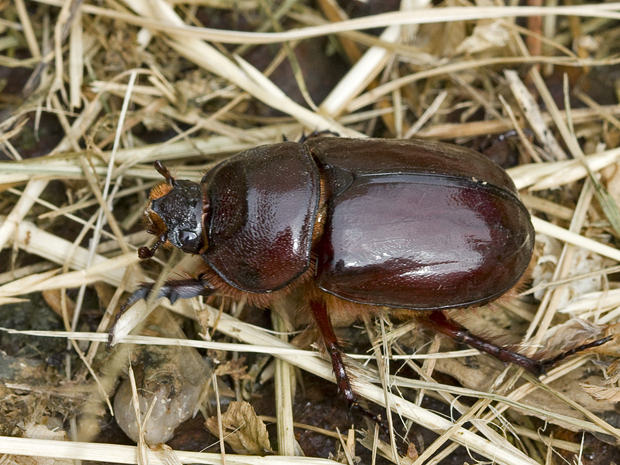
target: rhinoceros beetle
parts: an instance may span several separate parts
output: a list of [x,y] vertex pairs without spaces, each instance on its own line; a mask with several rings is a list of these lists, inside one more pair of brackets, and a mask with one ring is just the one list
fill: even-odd
[[[441,310],[482,306],[511,291],[527,270],[532,256],[535,237],[529,214],[519,198],[516,188],[504,170],[477,152],[450,144],[420,140],[351,139],[316,136],[301,143],[286,142],[256,147],[231,157],[211,169],[199,183],[175,179],[159,161],[154,166],[166,181],[152,190],[146,216],[150,225],[148,232],[159,238],[152,248],[140,247],[139,257],[150,258],[161,244],[174,246],[187,253],[201,255],[204,269],[197,278],[167,281],[158,295],[174,300],[213,293],[245,298],[252,304],[266,307],[293,292],[300,292],[330,354],[340,390],[351,404],[356,403],[330,317],[335,312],[362,315],[389,311],[399,316],[421,315],[426,324],[451,337],[538,374],[567,355],[606,342],[602,339],[545,362],[532,359],[474,336],[445,315]],[[129,298],[127,305],[148,296],[153,286],[146,284]]]

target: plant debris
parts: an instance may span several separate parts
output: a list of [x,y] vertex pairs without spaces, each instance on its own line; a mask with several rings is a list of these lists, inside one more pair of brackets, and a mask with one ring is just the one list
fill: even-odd
[[[620,314],[619,236],[620,160],[620,111],[617,74],[620,31],[618,4],[580,1],[545,7],[502,6],[498,3],[351,1],[205,0],[201,2],[126,0],[119,2],[17,0],[0,4],[0,304],[0,453],[15,463],[76,460],[126,463],[145,462],[150,454],[170,460],[220,460],[220,454],[252,454],[259,463],[275,452],[288,455],[291,463],[335,457],[350,461],[390,463],[397,452],[409,450],[409,460],[448,464],[487,460],[510,465],[550,463],[554,455],[583,464],[619,462],[617,333]],[[114,350],[106,351],[107,333],[120,306],[141,281],[193,276],[196,262],[161,250],[153,260],[140,262],[136,249],[152,243],[141,222],[149,190],[161,180],[152,163],[160,159],[175,177],[197,180],[224,157],[258,145],[296,139],[315,130],[330,130],[344,137],[422,138],[452,142],[483,151],[507,169],[532,214],[538,242],[531,278],[515,297],[480,309],[454,311],[467,325],[530,354],[559,352],[601,335],[612,335],[612,342],[569,359],[538,379],[408,323],[398,326],[383,318],[339,329],[359,396],[383,417],[388,403],[399,445],[390,442],[337,402],[336,387],[311,376],[332,380],[331,365],[308,344],[312,330],[295,339],[303,346],[290,345],[298,305],[293,299],[276,310],[282,321],[273,325],[267,311],[221,297],[176,302],[138,302],[118,321]],[[202,419],[193,423],[201,435],[185,432],[174,450],[164,445],[149,449],[137,424],[133,400],[118,407],[136,427],[137,450],[123,445],[133,443],[117,428],[112,401],[130,360],[140,362],[141,394],[140,418],[147,416],[151,399],[168,375],[171,399],[194,374],[202,376],[181,417],[206,418],[212,436],[206,444]],[[171,311],[179,328],[170,334],[139,325],[155,307],[154,315]],[[151,365],[161,354],[188,350],[198,365],[180,363]],[[335,431],[352,425],[364,433],[344,439]],[[208,354],[214,360],[216,375],[202,367]],[[259,415],[275,418],[266,426]]]

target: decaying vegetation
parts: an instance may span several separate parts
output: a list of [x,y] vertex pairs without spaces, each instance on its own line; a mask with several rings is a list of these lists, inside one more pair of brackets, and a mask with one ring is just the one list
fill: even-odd
[[[362,418],[349,417],[332,384],[317,382],[316,376],[332,380],[331,366],[312,346],[311,330],[294,337],[295,302],[269,313],[227,300],[137,303],[119,324],[116,349],[106,352],[107,330],[121,303],[140,281],[192,272],[193,261],[168,251],[141,265],[135,250],[150,240],[140,223],[149,189],[161,180],[151,163],[162,159],[176,176],[195,180],[222,158],[250,147],[326,128],[347,137],[428,138],[463,144],[488,154],[508,169],[533,216],[538,240],[532,279],[517,299],[473,311],[455,313],[455,317],[481,332],[521,344],[522,351],[556,353],[603,334],[614,335],[620,315],[619,261],[620,139],[618,67],[620,5],[611,3],[511,6],[488,2],[401,2],[367,2],[242,0],[146,1],[17,0],[0,3],[0,243],[2,247],[0,287],[0,453],[9,464],[48,458],[129,463],[172,459],[205,463],[245,462],[274,463],[272,454],[287,455],[287,463],[304,463],[314,456],[355,463],[358,457],[404,463],[457,463],[485,460],[503,464],[619,462],[616,401],[620,400],[620,372],[616,341],[571,359],[539,379],[415,327],[381,320],[343,329],[359,394],[378,410],[387,405],[393,412],[394,444],[410,443],[408,454],[396,460],[397,447]],[[180,420],[205,417],[179,433],[150,437],[135,422],[135,408],[154,419],[174,403]],[[121,416],[139,446],[135,449],[113,424]],[[126,380],[123,397],[112,400],[122,375]],[[128,335],[157,306],[140,330]],[[190,443],[199,430],[204,442]],[[171,446],[146,446],[164,440]]]

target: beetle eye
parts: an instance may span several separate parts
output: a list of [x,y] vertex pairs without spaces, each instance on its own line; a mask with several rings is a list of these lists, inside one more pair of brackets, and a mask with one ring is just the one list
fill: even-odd
[[198,253],[198,252],[202,246],[202,242],[200,237],[193,231],[187,231],[183,230],[178,232],[178,237],[179,247],[183,252],[190,253]]
[[181,244],[185,244],[188,242],[194,241],[195,240],[197,236],[195,232],[189,231],[180,231],[179,234],[179,240]]

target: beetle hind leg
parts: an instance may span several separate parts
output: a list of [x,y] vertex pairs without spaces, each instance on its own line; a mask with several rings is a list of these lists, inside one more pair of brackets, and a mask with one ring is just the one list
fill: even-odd
[[512,363],[523,367],[537,376],[541,375],[544,371],[540,362],[536,360],[518,353],[505,347],[503,347],[473,334],[463,326],[450,319],[441,311],[432,311],[428,318],[423,320],[428,326],[458,342],[464,343],[483,352],[491,355],[497,359],[505,363]]
[[590,348],[597,347],[609,341],[611,337],[602,338],[593,342],[581,345],[552,358],[539,360],[534,358],[528,357],[513,350],[499,345],[475,335],[461,325],[448,318],[442,311],[433,311],[428,317],[422,319],[426,325],[447,336],[458,342],[464,343],[483,352],[491,355],[502,362],[515,364],[524,368],[536,376],[544,375],[548,368],[550,368],[565,358]]

